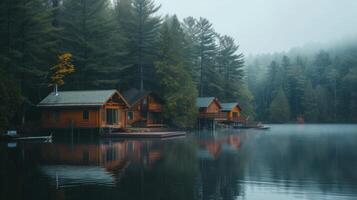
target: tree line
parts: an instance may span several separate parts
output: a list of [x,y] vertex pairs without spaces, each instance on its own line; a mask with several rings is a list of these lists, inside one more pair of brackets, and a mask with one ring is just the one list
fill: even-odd
[[334,122],[357,122],[357,43],[355,39],[346,39],[338,43],[329,45],[319,50],[310,46],[293,49],[286,53],[267,54],[249,58],[247,70],[248,70],[248,84],[254,96],[257,115],[260,120],[276,122],[288,122],[300,120],[307,122],[314,123],[321,122],[325,123]]
[[244,56],[240,53],[238,43],[231,37],[217,33],[210,21],[204,18],[198,18],[188,17],[181,21],[175,16],[161,16],[157,13],[161,7],[151,0],[80,0],[2,0],[0,4],[0,68],[1,72],[0,85],[1,98],[0,115],[0,127],[4,128],[14,124],[24,123],[35,116],[34,106],[52,90],[48,86],[51,67],[55,66],[59,55],[66,53],[71,54],[75,72],[64,79],[65,84],[59,90],[82,90],[115,88],[121,91],[134,87],[143,90],[149,90],[157,92],[162,96],[165,102],[164,116],[172,123],[181,126],[193,126],[194,119],[196,112],[195,102],[197,96],[215,96],[224,101],[235,101],[239,100],[246,114],[254,117],[254,111],[252,105],[253,98],[245,82],[244,65]]

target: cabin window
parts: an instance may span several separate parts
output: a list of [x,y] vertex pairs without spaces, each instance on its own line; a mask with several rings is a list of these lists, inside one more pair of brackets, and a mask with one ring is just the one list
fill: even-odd
[[89,120],[89,112],[90,111],[87,110],[83,111],[83,120],[87,120],[85,121]]
[[119,118],[118,109],[107,109],[106,112],[106,116],[107,124],[111,125],[116,124],[118,124]]
[[147,98],[144,98],[142,101],[143,106],[144,105],[147,105]]
[[132,111],[129,111],[128,114],[128,120],[133,120],[134,119],[134,115]]
[[53,117],[52,115],[54,121],[59,121],[60,115],[59,111],[54,111],[53,113]]

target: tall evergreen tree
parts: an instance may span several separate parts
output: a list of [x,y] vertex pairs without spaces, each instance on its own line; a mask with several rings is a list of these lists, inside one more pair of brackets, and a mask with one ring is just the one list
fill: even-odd
[[4,131],[5,128],[9,128],[9,126],[13,123],[11,123],[14,118],[16,113],[18,112],[23,99],[21,96],[20,88],[18,84],[11,75],[8,74],[0,68],[0,94],[1,92],[0,99],[1,102],[0,107],[0,131]]
[[291,108],[291,112],[292,118],[294,118],[295,119],[303,114],[303,106],[302,106],[304,91],[306,78],[304,72],[305,66],[304,62],[302,58],[298,56],[297,58],[296,56],[296,63],[291,68],[288,73],[290,96],[288,97],[290,104]]
[[60,22],[64,29],[62,37],[63,39],[61,49],[64,52],[68,52],[72,54],[74,59],[73,63],[77,67],[77,71],[68,82],[67,86],[71,88],[98,87],[98,83],[97,81],[101,79],[100,75],[105,72],[110,65],[116,63],[108,63],[111,59],[113,52],[111,41],[114,29],[112,15],[109,9],[109,0],[83,0],[79,1],[75,0],[65,0],[63,4],[62,19]]
[[155,64],[157,72],[160,78],[160,90],[165,101],[164,112],[164,116],[177,126],[186,127],[192,127],[194,124],[197,110],[195,104],[197,96],[197,91],[192,79],[188,68],[187,67],[187,57],[185,57],[185,51],[186,47],[185,36],[180,24],[176,16],[172,17],[167,17],[161,28],[159,44],[159,54],[157,62]]
[[284,55],[281,62],[281,72],[282,86],[286,95],[289,96],[290,96],[290,91],[289,84],[288,73],[291,69],[291,64],[290,60],[288,56]]
[[46,72],[49,65],[55,58],[56,50],[54,47],[53,38],[55,36],[56,30],[51,23],[51,13],[46,7],[45,0],[33,0],[29,1],[23,0],[6,0],[1,2],[1,7],[2,11],[0,15],[0,34],[1,38],[0,43],[2,47],[0,50],[0,63],[8,73],[16,74],[15,78],[20,81],[20,86],[23,92],[24,96],[28,97],[28,100],[34,103],[39,100],[39,88],[42,81],[46,75]]
[[132,24],[127,27],[133,30],[128,37],[130,41],[128,46],[132,62],[133,71],[137,73],[136,79],[130,80],[135,82],[139,82],[139,86],[140,90],[144,90],[144,80],[148,83],[146,87],[148,89],[152,89],[156,83],[155,78],[155,72],[154,68],[153,61],[156,55],[157,49],[156,47],[157,43],[161,19],[155,15],[160,8],[160,6],[156,6],[152,0],[133,0],[133,15],[134,19]]
[[269,109],[270,111],[270,118],[271,122],[277,122],[282,123],[280,122],[285,122],[289,121],[290,117],[290,109],[288,100],[282,88],[280,88],[277,93],[272,102]]
[[200,18],[195,24],[197,32],[198,49],[199,65],[198,64],[197,69],[199,76],[198,84],[199,88],[199,95],[202,96],[210,95],[208,90],[213,88],[217,91],[217,90],[221,91],[222,90],[219,85],[215,71],[215,66],[214,59],[217,53],[216,38],[216,34],[211,23],[205,18]]
[[318,120],[319,112],[318,108],[317,101],[316,93],[313,87],[312,88],[312,84],[309,80],[306,84],[304,91],[303,103],[304,111],[304,119],[308,122],[315,122]]
[[244,63],[244,57],[242,53],[238,53],[239,46],[235,44],[234,38],[227,36],[220,36],[219,39],[218,54],[216,58],[217,69],[224,79],[223,84],[224,89],[223,96],[220,97],[225,100],[237,98],[234,96],[232,91],[237,90],[237,86],[243,83],[243,79],[244,75],[243,71]]

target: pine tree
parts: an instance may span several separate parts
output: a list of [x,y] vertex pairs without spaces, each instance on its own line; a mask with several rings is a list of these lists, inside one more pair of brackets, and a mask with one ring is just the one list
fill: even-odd
[[74,0],[65,0],[63,4],[62,16],[63,16],[60,22],[64,29],[62,36],[63,39],[61,48],[62,52],[70,52],[73,56],[73,62],[77,67],[77,73],[73,75],[67,86],[71,88],[98,87],[98,83],[96,81],[101,79],[101,75],[105,73],[108,68],[112,63],[107,63],[109,62],[114,51],[112,48],[111,41],[114,32],[112,13],[109,9],[109,0],[84,0],[80,1]]
[[[131,58],[130,59],[132,62],[132,68],[131,72],[137,75],[131,79],[130,82],[139,82],[139,86],[140,90],[149,89],[154,88],[156,83],[155,78],[155,72],[153,62],[153,60],[156,55],[157,50],[156,48],[158,37],[161,20],[160,17],[154,16],[160,8],[160,6],[156,6],[152,0],[133,0],[133,15],[134,19],[132,23],[128,25],[129,30],[133,30],[128,37],[129,39],[129,46],[128,46]],[[148,86],[144,87],[144,84],[145,80]]]
[[270,118],[271,122],[276,122],[280,123],[284,122],[288,122],[290,118],[290,109],[288,100],[282,88],[280,88],[277,93],[271,104],[269,109],[270,111]]
[[243,70],[244,63],[243,54],[238,52],[239,46],[235,44],[234,38],[227,36],[220,36],[219,39],[218,56],[217,54],[216,60],[218,71],[224,78],[223,84],[224,90],[224,94],[221,98],[228,101],[237,98],[234,96],[232,91],[237,90],[237,86],[243,84],[243,79],[244,75]]
[[304,91],[303,103],[304,111],[304,119],[308,122],[316,122],[318,118],[319,114],[318,111],[317,99],[315,90],[313,89],[312,84],[309,80],[306,84]]
[[305,75],[305,63],[302,58],[298,56],[297,58],[296,56],[296,63],[292,66],[288,72],[289,88],[290,92],[288,97],[290,105],[292,118],[296,119],[297,117],[302,115],[303,113],[303,106],[302,106],[304,91],[306,78]]
[[291,66],[290,60],[288,56],[284,55],[281,62],[281,74],[279,74],[283,77],[281,77],[282,81],[282,86],[286,95],[289,96],[290,96],[290,91],[289,84],[288,73],[291,69],[290,70]]
[[193,127],[195,120],[197,110],[195,104],[197,96],[197,91],[190,75],[190,70],[184,65],[187,63],[185,55],[185,36],[177,18],[175,17],[167,17],[161,28],[160,34],[159,51],[158,59],[155,65],[157,71],[158,77],[160,77],[160,92],[165,101],[164,110],[164,116],[177,126],[184,127]]
[[267,98],[269,102],[270,103],[275,95],[276,95],[277,91],[281,85],[282,83],[282,74],[280,70],[280,67],[278,63],[274,61],[272,61],[270,65],[268,67],[268,77],[267,82],[269,82],[270,83],[266,85],[267,87],[267,91],[269,95]]
[[330,54],[325,51],[321,51],[315,56],[314,65],[314,70],[315,70],[312,74],[313,76],[311,77],[315,84],[326,84],[326,70],[331,64]]
[[7,129],[13,123],[11,123],[15,115],[19,110],[21,103],[22,105],[23,99],[21,95],[20,88],[18,84],[11,75],[8,74],[0,68],[0,94],[1,92],[0,99],[1,102],[0,107],[0,131],[3,131]]
[[58,30],[52,26],[51,19],[51,11],[47,8],[44,0],[33,0],[29,1],[23,0],[5,0],[0,3],[1,7],[0,18],[0,44],[2,48],[0,50],[0,65],[3,66],[7,73],[14,74],[14,78],[19,81],[21,90],[23,91],[23,95],[27,97],[27,100],[33,103],[37,103],[40,98],[40,91],[41,87],[46,88],[46,77],[48,66],[55,58],[53,55],[57,52],[54,38]]
[[197,32],[198,50],[199,64],[197,69],[199,76],[198,84],[199,88],[199,95],[204,96],[211,95],[209,90],[219,92],[223,90],[219,85],[220,79],[215,72],[215,65],[214,60],[217,53],[217,48],[215,38],[216,40],[216,34],[211,23],[207,19],[201,18],[195,24]]

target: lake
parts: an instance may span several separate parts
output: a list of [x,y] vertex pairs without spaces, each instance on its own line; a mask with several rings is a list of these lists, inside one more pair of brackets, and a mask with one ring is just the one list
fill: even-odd
[[89,141],[76,137],[72,140],[49,143],[0,143],[0,200],[10,199],[59,199],[63,200],[82,199],[110,199],[173,200],[220,199],[224,200],[239,199],[253,200],[268,199],[292,200],[297,199],[324,199],[328,200],[357,199],[357,125],[271,125],[271,129],[266,131],[254,130],[222,130],[214,132],[205,131],[195,132],[184,138],[161,140],[95,140]]

